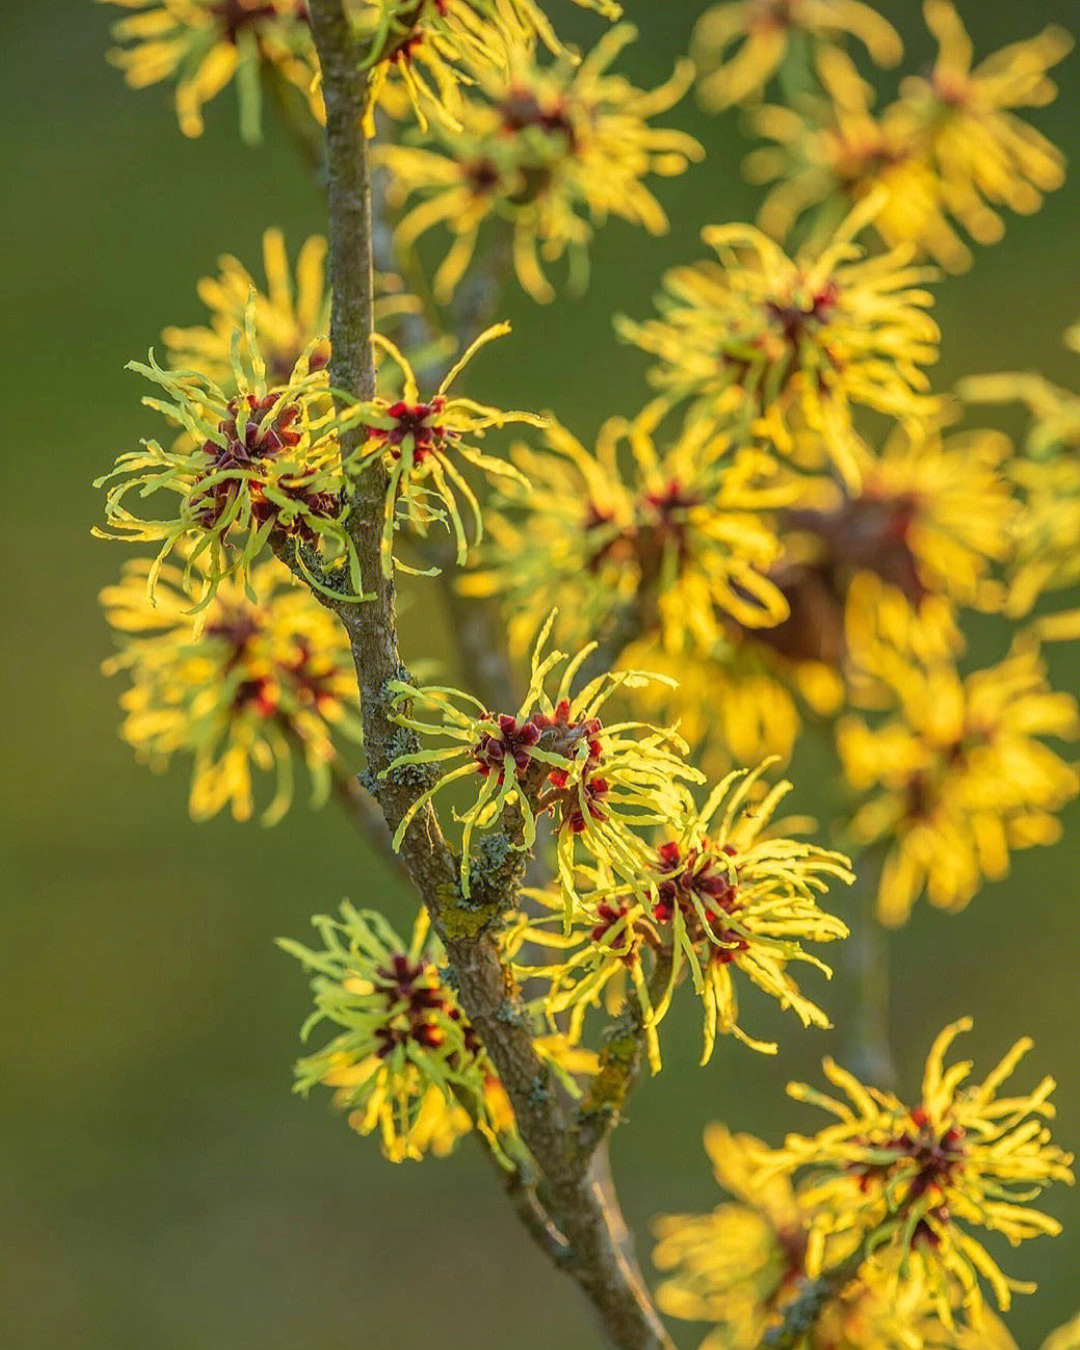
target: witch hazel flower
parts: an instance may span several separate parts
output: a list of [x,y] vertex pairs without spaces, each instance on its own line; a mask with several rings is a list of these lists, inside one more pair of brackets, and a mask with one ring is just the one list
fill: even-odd
[[555,840],[558,873],[567,894],[567,913],[575,887],[578,851],[599,859],[631,884],[643,872],[650,849],[641,832],[677,811],[685,782],[699,781],[700,774],[684,762],[685,745],[675,732],[636,722],[604,723],[599,713],[618,690],[638,685],[652,677],[633,671],[603,674],[573,693],[573,684],[595,643],[572,658],[557,649],[543,654],[556,615],[550,615],[533,652],[531,682],[517,713],[491,713],[479,700],[453,688],[396,683],[390,686],[399,709],[397,723],[421,738],[441,740],[443,744],[402,754],[384,772],[384,776],[414,771],[416,766],[437,766],[441,771],[433,784],[419,794],[401,820],[393,843],[399,848],[415,815],[452,782],[471,781],[476,789],[472,802],[453,817],[461,824],[461,888],[469,896],[474,866],[470,851],[475,833],[505,829],[512,849],[530,849],[536,844],[538,817],[550,817]]

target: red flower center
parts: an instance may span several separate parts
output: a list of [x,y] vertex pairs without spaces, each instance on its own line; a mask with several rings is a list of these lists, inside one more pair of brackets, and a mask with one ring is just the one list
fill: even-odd
[[[386,964],[377,969],[374,984],[375,993],[382,996],[389,1018],[374,1031],[378,1055],[384,1059],[397,1047],[409,1042],[435,1050],[445,1042],[446,1030],[433,1015],[437,1014],[456,1023],[462,1023],[462,1012],[451,1000],[443,987],[433,982],[433,968],[424,961],[414,962],[404,953],[394,953]],[[479,1043],[472,1028],[465,1025],[465,1049],[470,1056],[479,1052]]]
[[[685,853],[676,841],[667,842],[658,849],[659,869],[670,878],[659,883],[652,916],[661,924],[671,924],[677,909],[682,917],[692,942],[710,944],[710,959],[726,965],[748,945],[744,938],[726,923],[725,919],[739,909],[737,870],[719,857],[709,841],[705,840],[701,848],[689,848]],[[735,858],[735,849],[725,844],[719,852],[726,858]]]
[[511,715],[504,714],[497,717],[498,731],[485,733],[473,749],[473,756],[477,763],[478,772],[485,776],[496,771],[499,784],[503,783],[507,761],[512,762],[516,776],[520,779],[525,774],[532,760],[531,749],[540,739],[541,729],[533,719],[520,723]]
[[809,297],[809,302],[800,302],[793,298],[785,302],[769,301],[765,304],[766,312],[780,327],[786,341],[793,347],[797,346],[804,336],[817,330],[831,320],[839,299],[839,289],[834,281],[830,281]]
[[387,407],[386,415],[394,420],[394,425],[388,428],[368,427],[369,438],[382,441],[396,458],[400,457],[402,444],[411,437],[413,461],[419,465],[430,454],[444,447],[458,435],[448,430],[438,419],[445,407],[446,400],[440,394],[427,403],[409,404],[401,400]]
[[[290,429],[301,413],[297,405],[283,404],[269,422],[264,425],[265,418],[278,400],[271,393],[260,399],[251,393],[242,398],[237,395],[227,405],[229,415],[217,424],[224,443],[208,439],[200,449],[213,460],[210,472],[228,468],[248,468],[260,460],[272,458],[284,449],[293,447],[301,441],[301,435]],[[242,435],[240,431],[240,412],[243,407],[246,418]]]

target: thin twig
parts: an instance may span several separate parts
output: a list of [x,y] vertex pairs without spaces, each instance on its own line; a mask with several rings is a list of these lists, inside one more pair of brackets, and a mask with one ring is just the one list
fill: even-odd
[[[577,1114],[576,1135],[579,1165],[584,1170],[588,1169],[596,1152],[604,1143],[621,1118],[627,1099],[639,1080],[644,1056],[647,1028],[644,1010],[636,996],[631,996],[624,1012],[608,1029],[601,1055],[601,1065]],[[672,953],[662,951],[658,955],[649,983],[649,996],[654,1006],[661,998],[671,977]]]
[[805,1278],[796,1297],[785,1307],[782,1322],[768,1330],[762,1338],[760,1350],[801,1350],[820,1318],[828,1302],[839,1295],[857,1274],[863,1260],[861,1248],[835,1268],[813,1279]]

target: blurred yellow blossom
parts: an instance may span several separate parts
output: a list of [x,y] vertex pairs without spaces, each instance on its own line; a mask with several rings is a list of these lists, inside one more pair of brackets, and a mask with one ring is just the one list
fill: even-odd
[[942,204],[976,242],[989,244],[1000,238],[1004,228],[998,208],[1004,206],[1026,215],[1038,210],[1046,193],[1060,187],[1064,179],[1064,155],[1012,109],[1045,106],[1055,98],[1057,89],[1046,73],[1070,52],[1074,39],[1063,29],[1050,25],[1037,37],[1007,45],[975,66],[973,44],[951,0],[924,0],[923,11],[927,24],[939,45],[939,53],[928,75],[906,77],[900,85],[901,98],[912,108],[922,127],[923,157],[936,173]]
[[514,49],[508,73],[490,70],[479,75],[479,91],[459,106],[460,130],[436,123],[424,145],[385,144],[375,154],[388,171],[388,200],[405,211],[395,232],[399,247],[407,249],[427,230],[444,223],[454,242],[433,279],[436,298],[449,300],[476,252],[480,228],[495,219],[511,231],[513,266],[521,284],[537,301],[551,301],[555,294],[542,265],[569,255],[572,281],[580,287],[587,273],[587,247],[596,226],[613,214],[660,234],[668,228],[667,216],[642,181],[648,174],[675,175],[704,154],[697,142],[681,131],[650,127],[648,119],[670,108],[688,88],[692,72],[682,63],[667,83],[648,93],[635,89],[626,78],[607,69],[636,31],[629,25],[619,25],[577,64],[566,57],[542,67],[528,49]]
[[1061,833],[1057,813],[1080,789],[1079,774],[1040,738],[1075,738],[1080,732],[1080,716],[1073,694],[1051,691],[1039,652],[1031,643],[1018,643],[1004,663],[961,677],[949,657],[922,655],[875,628],[876,616],[863,611],[861,632],[849,623],[848,636],[852,662],[865,678],[864,702],[891,710],[873,724],[852,713],[839,720],[835,740],[845,775],[859,800],[850,826],[853,838],[862,845],[878,843],[886,850],[877,911],[885,924],[901,925],[924,890],[931,904],[951,910],[960,909],[972,899],[984,878],[999,879],[1008,873],[1010,850],[1055,842]]
[[[325,278],[326,239],[318,235],[309,236],[299,250],[293,275],[281,230],[268,228],[263,234],[264,291],[240,261],[231,255],[221,256],[218,276],[200,279],[197,294],[209,312],[207,324],[190,327],[169,326],[161,332],[169,364],[176,368],[193,368],[225,387],[232,378],[232,343],[239,332],[241,353],[246,315],[251,308],[255,335],[272,384],[287,382],[300,356],[311,347],[309,370],[325,369],[329,359],[330,295]],[[421,302],[404,292],[400,279],[389,274],[376,275],[375,314],[381,323],[418,311]]]
[[625,612],[635,635],[658,634],[669,651],[711,650],[724,631],[725,617],[751,629],[772,626],[787,616],[786,602],[766,573],[781,557],[773,515],[796,498],[798,485],[780,473],[770,454],[749,444],[737,449],[729,436],[703,421],[685,423],[671,433],[661,428],[664,404],[653,402],[632,419],[612,417],[601,426],[593,453],[557,422],[546,427],[542,449],[516,445],[511,456],[529,490],[505,495],[487,515],[490,538],[481,567],[461,580],[466,593],[498,596],[506,606],[512,648],[523,650],[558,601],[565,631],[583,642],[617,612]]
[[748,225],[708,226],[702,237],[719,254],[719,261],[678,267],[666,273],[657,303],[661,317],[640,323],[618,320],[620,334],[659,359],[651,378],[671,399],[692,398],[700,415],[714,420],[728,418],[774,443],[782,454],[795,454],[797,432],[810,431],[799,439],[818,464],[832,462],[849,484],[858,484],[860,441],[852,422],[852,409],[861,405],[905,420],[935,411],[924,366],[936,360],[939,331],[926,311],[933,299],[920,285],[934,273],[909,265],[910,245],[871,257],[855,240],[875,214],[880,200],[873,198],[854,209],[823,250],[791,259],[766,235]]
[[1057,95],[1046,72],[1069,52],[1073,39],[1053,26],[1034,39],[1010,44],[972,69],[973,47],[951,0],[927,0],[923,13],[941,48],[929,74],[903,80],[899,97],[877,114],[873,110],[875,91],[845,52],[829,45],[817,51],[814,71],[821,88],[786,105],[755,108],[751,118],[754,131],[774,144],[752,151],[744,168],[753,181],[774,183],[763,205],[759,222],[767,232],[784,239],[806,211],[816,211],[811,238],[822,238],[852,203],[876,192],[884,198],[872,224],[889,248],[909,241],[950,271],[966,270],[972,258],[960,230],[984,245],[1002,237],[1001,207],[1028,214],[1040,208],[1044,194],[1061,186],[1064,178],[1064,155],[1012,109],[1043,106]]
[[316,805],[325,799],[330,789],[338,736],[358,746],[362,735],[354,671],[343,628],[275,559],[257,564],[252,579],[260,600],[253,603],[235,578],[224,579],[204,613],[201,633],[194,635],[190,610],[202,587],[175,564],[161,568],[154,607],[146,599],[147,559],[127,562],[119,584],[104,588],[101,597],[108,621],[118,635],[120,650],[105,666],[107,673],[126,672],[132,683],[121,697],[124,737],[150,766],[164,767],[174,755],[191,755],[194,763],[190,799],[191,816],[200,821],[229,806],[235,819],[248,819],[254,810],[253,770],[276,775],[276,791],[262,818],[268,824],[280,818],[292,803],[294,755],[304,760],[311,777]]
[[248,141],[259,139],[263,75],[268,68],[278,73],[310,101],[313,111],[321,109],[321,101],[315,88],[316,62],[305,6],[300,0],[102,0],[137,12],[113,24],[113,35],[119,45],[109,55],[133,88],[141,88],[168,79],[176,79],[175,103],[181,131],[188,136],[199,136],[203,130],[202,108],[235,78],[239,99],[241,132]]
[[[1045,591],[1059,591],[1080,581],[1080,551],[1075,544],[1080,537],[1080,392],[1060,388],[1033,371],[970,377],[959,382],[959,396],[972,403],[1021,403],[1031,415],[1027,438],[1028,457],[1016,457],[1007,469],[1024,506],[1014,527],[1015,540],[1005,613],[1014,619],[1028,615]],[[1066,343],[1080,350],[1080,324],[1066,334]]]
[[695,28],[692,53],[701,75],[698,89],[704,106],[716,111],[759,95],[772,77],[780,70],[794,42],[808,38],[829,44],[852,36],[864,45],[876,65],[893,66],[900,60],[903,50],[899,36],[885,18],[871,5],[858,0],[727,0],[704,11]]
[[725,1126],[715,1122],[706,1128],[704,1141],[718,1184],[734,1198],[705,1213],[668,1215],[654,1219],[652,1229],[658,1241],[653,1253],[654,1264],[666,1274],[657,1291],[658,1306],[670,1316],[715,1324],[701,1345],[701,1350],[758,1350],[763,1336],[784,1303],[794,1295],[804,1274],[808,1219],[786,1176],[762,1177],[762,1161],[769,1154],[765,1144],[749,1135],[732,1135]]
[[804,97],[796,106],[764,106],[753,111],[750,123],[755,134],[773,144],[757,147],[744,159],[744,173],[754,183],[771,183],[757,221],[768,234],[783,241],[812,211],[810,241],[825,238],[854,204],[876,193],[881,203],[870,225],[889,249],[909,242],[949,271],[964,271],[971,263],[971,253],[950,220],[941,196],[938,174],[921,149],[924,143],[914,109],[901,99],[877,114],[873,111],[874,91],[844,52],[828,48],[817,57],[816,72],[823,93]]

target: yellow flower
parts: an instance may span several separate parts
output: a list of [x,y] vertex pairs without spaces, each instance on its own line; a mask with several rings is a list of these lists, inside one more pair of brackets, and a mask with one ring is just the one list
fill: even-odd
[[438,968],[443,959],[440,946],[430,934],[426,910],[420,910],[409,943],[402,940],[378,911],[358,910],[345,901],[340,921],[318,915],[313,920],[324,946],[316,951],[286,939],[278,945],[299,959],[311,973],[315,1010],[301,1029],[304,1040],[319,1022],[329,1021],[338,1032],[323,1049],[298,1061],[296,1090],[304,1093],[318,1083],[335,1089],[335,1103],[349,1110],[349,1125],[363,1135],[378,1132],[385,1155],[394,1162],[450,1152],[459,1137],[476,1127],[499,1156],[503,1156],[501,1138],[514,1129],[512,1113],[494,1069],[452,991],[442,980]]
[[669,1215],[654,1219],[652,1226],[658,1241],[653,1253],[654,1264],[667,1274],[656,1292],[659,1309],[673,1317],[715,1324],[701,1346],[701,1350],[758,1350],[765,1332],[775,1320],[778,1309],[794,1295],[803,1276],[808,1219],[786,1176],[762,1177],[762,1160],[769,1154],[765,1144],[749,1135],[732,1135],[724,1126],[714,1122],[705,1129],[704,1141],[718,1184],[734,1198],[708,1213]]
[[[779,1326],[807,1275],[807,1254],[816,1213],[806,1185],[794,1189],[789,1179],[769,1164],[774,1156],[764,1143],[750,1135],[732,1135],[723,1125],[711,1123],[703,1137],[718,1183],[733,1198],[708,1213],[663,1216],[652,1223],[658,1242],[653,1254],[654,1263],[668,1274],[656,1291],[660,1308],[671,1316],[713,1324],[699,1350],[758,1350],[770,1329]],[[826,1300],[813,1327],[807,1331],[803,1350],[1017,1350],[1014,1342],[998,1318],[984,1307],[975,1322],[943,1323],[918,1287],[892,1288],[888,1265],[865,1263],[856,1276]],[[827,1270],[855,1250],[850,1233],[831,1237],[822,1264]]]
[[761,638],[793,656],[831,660],[842,647],[843,612],[854,576],[869,572],[903,593],[917,612],[946,600],[953,606],[999,609],[1003,590],[993,574],[1010,558],[1018,512],[1014,489],[1006,474],[1013,447],[1007,436],[982,429],[945,435],[940,421],[895,426],[880,452],[859,455],[859,488],[846,494],[828,478],[804,480],[801,502],[782,516],[779,525],[785,556],[775,576],[791,607],[792,620]]
[[309,370],[323,370],[329,362],[330,295],[325,283],[326,240],[317,234],[306,240],[297,257],[294,282],[281,230],[267,229],[263,236],[263,258],[267,285],[264,293],[244,266],[232,255],[221,256],[218,276],[201,278],[196,291],[209,312],[209,324],[186,328],[171,326],[162,331],[169,365],[177,369],[195,369],[224,387],[233,378],[232,347],[235,333],[243,333],[249,308],[257,341],[271,384],[286,383],[300,357],[310,349]]
[[1023,215],[1038,211],[1045,193],[1059,188],[1064,179],[1064,155],[1012,109],[1045,106],[1055,98],[1057,89],[1046,73],[1072,49],[1073,38],[1061,28],[1049,26],[1037,37],[1006,46],[973,67],[973,45],[951,0],[925,0],[923,11],[928,26],[939,44],[939,54],[928,76],[910,76],[901,83],[901,98],[913,109],[924,129],[922,154],[937,176],[940,198],[948,213],[980,244],[999,240],[1005,227],[996,208],[1006,205]]
[[658,234],[667,230],[667,216],[642,181],[647,174],[675,175],[704,154],[697,142],[680,131],[651,128],[648,119],[672,106],[688,88],[692,71],[681,63],[668,83],[646,94],[606,69],[636,32],[629,24],[615,28],[577,65],[566,55],[553,65],[541,66],[529,50],[515,48],[508,72],[488,71],[479,75],[483,102],[473,97],[457,110],[462,128],[433,127],[426,146],[386,145],[375,153],[389,171],[388,199],[400,208],[413,201],[395,230],[399,247],[408,248],[429,228],[445,223],[454,241],[433,282],[438,299],[449,300],[473,258],[482,225],[493,218],[511,231],[513,261],[520,284],[539,302],[551,301],[555,294],[542,265],[569,254],[571,281],[582,285],[587,271],[587,248],[597,224],[614,214]]
[[[675,813],[685,781],[700,781],[700,774],[682,761],[686,746],[675,733],[636,722],[602,723],[598,714],[615,692],[653,678],[638,672],[603,673],[572,694],[573,682],[596,644],[588,646],[572,658],[557,649],[543,654],[555,615],[550,616],[534,648],[529,689],[516,713],[493,713],[469,695],[451,688],[392,683],[389,687],[401,709],[395,719],[418,747],[418,737],[436,737],[447,743],[431,749],[405,749],[382,775],[409,775],[423,787],[401,821],[393,842],[398,848],[418,810],[452,782],[468,777],[476,786],[475,801],[455,816],[461,823],[461,888],[469,897],[476,868],[499,862],[494,853],[530,847],[536,842],[536,816],[551,815],[557,839],[558,874],[566,891],[566,913],[573,903],[577,845],[634,884],[649,850],[638,832]],[[508,812],[513,821],[508,842],[499,839],[477,860],[470,855],[473,834],[505,828]],[[461,760],[430,783],[423,767],[451,765]],[[547,687],[555,671],[561,671],[553,693]],[[422,720],[421,714],[433,714],[434,721]]]
[[797,499],[798,483],[780,474],[769,454],[751,447],[734,449],[728,436],[702,420],[683,425],[663,450],[657,445],[664,404],[652,403],[633,419],[611,418],[601,427],[594,455],[557,422],[547,427],[543,451],[515,445],[511,457],[531,489],[505,498],[489,516],[488,566],[463,578],[461,588],[469,593],[498,596],[506,608],[512,647],[524,648],[557,601],[576,640],[584,641],[619,609],[632,614],[634,633],[657,634],[671,653],[714,648],[729,618],[748,628],[768,627],[785,619],[788,606],[766,574],[781,556],[774,521],[775,511]]
[[[1080,553],[1075,544],[1080,535],[1080,394],[1056,386],[1032,372],[970,377],[957,387],[962,398],[974,403],[1022,403],[1032,415],[1026,444],[1031,458],[1013,460],[1008,472],[1024,504],[1014,528],[1015,542],[1005,612],[1014,619],[1028,615],[1044,592],[1070,587],[1080,580]],[[1069,345],[1077,347],[1080,325],[1065,335]]]
[[[297,561],[318,588],[326,589],[308,566],[309,552],[321,551],[320,567],[332,567],[341,577],[338,599],[360,590],[359,562],[343,524],[347,514],[336,418],[323,369],[310,369],[317,342],[302,354],[286,380],[270,383],[254,329],[254,309],[249,307],[241,348],[240,333],[233,337],[231,395],[200,371],[163,369],[150,353],[148,365],[132,362],[128,366],[162,388],[166,399],[144,398],[143,402],[188,433],[169,448],[147,439],[142,450],[120,455],[112,472],[95,481],[95,487],[112,482],[106,497],[107,530],[93,531],[102,538],[160,542],[159,554],[146,579],[152,601],[160,563],[182,542],[190,543],[189,564],[201,560],[202,595],[196,598],[196,609],[208,602],[225,576],[238,570],[246,579],[273,531],[293,541]],[[149,518],[128,507],[131,499],[177,499],[168,518]]]
[[[699,1350],[759,1350],[769,1330],[778,1326],[807,1276],[806,1258],[815,1209],[786,1176],[769,1169],[770,1149],[751,1135],[732,1135],[723,1125],[711,1123],[703,1136],[718,1184],[733,1197],[708,1213],[672,1215],[654,1219],[653,1230],[659,1240],[653,1254],[654,1263],[668,1274],[657,1290],[658,1306],[671,1316],[713,1324]],[[948,1334],[917,1296],[890,1297],[884,1277],[865,1266],[857,1279],[843,1286],[825,1304],[807,1335],[803,1350],[932,1350],[1016,1350],[992,1314],[984,1313],[980,1328],[984,1341],[966,1340],[960,1327]],[[850,1240],[832,1240],[826,1265],[834,1264],[851,1250]]]
[[115,23],[112,34],[120,45],[108,55],[133,88],[142,88],[166,79],[176,79],[175,103],[181,131],[188,136],[200,136],[203,130],[202,108],[235,78],[238,92],[242,135],[251,142],[259,139],[263,79],[267,72],[275,73],[303,94],[316,114],[321,112],[321,101],[315,90],[316,61],[304,4],[296,0],[102,0],[138,12]]
[[677,687],[657,683],[635,692],[635,705],[649,720],[676,724],[709,777],[721,777],[735,765],[772,758],[788,761],[802,727],[800,699],[815,700],[817,712],[834,712],[845,694],[842,681],[825,667],[788,663],[764,642],[759,643],[748,633],[733,644],[724,640],[715,650],[701,653],[669,651],[654,637],[632,642],[621,654],[618,665],[653,670],[678,682]]
[[487,328],[468,348],[427,401],[421,401],[416,376],[407,359],[394,344],[380,334],[375,337],[376,344],[399,366],[403,379],[402,397],[392,400],[381,396],[367,402],[349,404],[342,416],[342,425],[361,424],[365,433],[363,441],[349,456],[344,469],[356,476],[372,463],[381,461],[387,472],[381,551],[382,569],[388,577],[396,564],[405,571],[417,571],[394,557],[394,537],[403,520],[422,536],[433,522],[444,525],[454,536],[458,564],[466,560],[469,544],[457,498],[464,500],[473,521],[474,543],[479,543],[484,531],[480,505],[462,470],[462,463],[482,471],[486,476],[524,483],[514,466],[484,453],[472,442],[482,440],[487,430],[514,422],[543,427],[546,419],[521,411],[504,412],[463,397],[447,397],[449,387],[483,345],[511,331],[506,323]]
[[354,672],[344,632],[332,616],[273,559],[256,565],[252,579],[261,599],[253,604],[236,579],[225,579],[205,612],[201,634],[194,636],[190,611],[201,585],[176,566],[162,567],[153,608],[146,599],[147,559],[126,563],[120,583],[103,589],[101,599],[121,651],[105,664],[107,673],[126,672],[132,683],[120,699],[125,715],[123,734],[142,760],[161,768],[175,755],[191,755],[194,763],[190,799],[191,815],[201,821],[229,806],[235,819],[248,819],[253,811],[253,771],[276,774],[276,791],[262,818],[268,825],[281,817],[292,802],[293,755],[299,754],[311,774],[315,803],[324,801],[331,785],[336,736],[360,744],[361,728]]
[[1080,789],[1079,775],[1039,738],[1073,738],[1080,734],[1080,717],[1073,695],[1051,691],[1036,647],[1020,642],[1004,662],[962,678],[946,654],[914,652],[906,642],[873,630],[874,615],[862,610],[863,631],[848,623],[851,661],[867,680],[866,698],[871,705],[895,710],[873,726],[853,714],[840,720],[835,739],[845,775],[860,800],[851,823],[852,836],[861,844],[879,843],[887,850],[879,889],[878,914],[887,925],[904,924],[916,899],[925,891],[932,905],[954,911],[968,904],[984,878],[999,879],[1008,873],[1010,850],[1055,842],[1061,833],[1056,814]]
[[1043,1344],[1042,1350],[1080,1350],[1080,1315],[1068,1323],[1054,1331]]
[[1032,1289],[1007,1278],[971,1229],[982,1228],[1002,1235],[1015,1245],[1027,1237],[1060,1232],[1060,1224],[1027,1204],[1054,1181],[1072,1182],[1071,1157],[1053,1145],[1044,1121],[1055,1114],[1048,1100],[1056,1084],[1047,1076],[1028,1094],[1003,1098],[996,1095],[1032,1042],[1020,1039],[979,1086],[962,1086],[973,1068],[969,1061],[945,1068],[944,1057],[956,1036],[972,1026],[969,1018],[950,1025],[937,1037],[928,1056],[919,1105],[907,1108],[891,1093],[867,1087],[827,1058],[824,1063],[826,1077],[848,1100],[838,1100],[804,1084],[788,1085],[791,1096],[827,1110],[837,1121],[810,1137],[790,1135],[772,1165],[809,1172],[810,1184],[799,1193],[813,1211],[806,1266],[813,1274],[827,1262],[825,1241],[848,1236],[863,1244],[871,1264],[895,1262],[889,1281],[894,1290],[910,1285],[930,1298],[941,1321],[951,1326],[956,1299],[977,1318],[982,1302],[980,1279],[986,1279],[1001,1309],[1009,1308],[1012,1291]]
[[937,403],[924,392],[930,384],[922,367],[936,359],[939,332],[926,310],[933,298],[917,285],[934,274],[908,265],[910,245],[872,258],[853,239],[873,217],[879,202],[872,198],[854,210],[821,252],[790,259],[773,241],[749,225],[709,226],[702,234],[720,259],[668,271],[657,304],[662,317],[641,323],[619,320],[621,335],[660,359],[651,377],[671,398],[693,398],[699,414],[710,419],[735,418],[743,427],[773,441],[780,453],[794,454],[796,432],[808,428],[818,462],[830,459],[849,483],[857,483],[860,442],[852,423],[852,407],[865,406],[904,420],[935,411]]
[[924,152],[925,136],[913,106],[903,100],[892,103],[878,116],[872,111],[874,91],[844,52],[829,47],[818,55],[817,73],[825,96],[808,96],[798,107],[768,106],[754,110],[750,121],[756,134],[775,143],[753,150],[744,161],[744,174],[755,183],[773,183],[761,207],[757,222],[766,233],[783,241],[809,210],[814,212],[811,239],[824,238],[853,205],[875,193],[881,201],[871,226],[889,249],[908,242],[952,272],[967,270],[972,254],[949,219],[937,173]]
[[756,1050],[774,1054],[778,1046],[754,1039],[740,1028],[733,972],[738,971],[785,1007],[793,1009],[804,1025],[829,1026],[825,1013],[803,995],[786,969],[792,962],[808,962],[830,977],[830,969],[802,948],[802,941],[831,941],[848,935],[844,923],[819,909],[816,898],[833,879],[852,880],[846,858],[804,842],[764,834],[790,783],[780,782],[759,801],[751,801],[764,765],[751,773],[736,771],[720,782],[699,811],[691,802],[670,812],[664,841],[640,864],[638,877],[621,880],[601,866],[583,869],[590,886],[576,886],[569,933],[550,933],[528,923],[524,932],[535,945],[569,952],[566,957],[521,972],[541,977],[551,985],[544,1005],[551,1018],[569,1010],[571,1039],[579,1037],[586,1013],[611,986],[629,976],[643,1016],[652,1071],[661,1067],[657,1028],[669,1008],[677,985],[687,972],[703,1006],[703,1064],[711,1057],[717,1032],[731,1034]]
[[[851,35],[864,45],[876,65],[893,66],[901,59],[903,48],[897,32],[872,6],[857,0],[727,0],[708,9],[700,18],[695,29],[692,54],[701,74],[699,92],[703,104],[714,111],[755,98],[782,66],[794,43],[809,38],[817,42],[832,43]],[[739,44],[732,56],[727,52]]]

